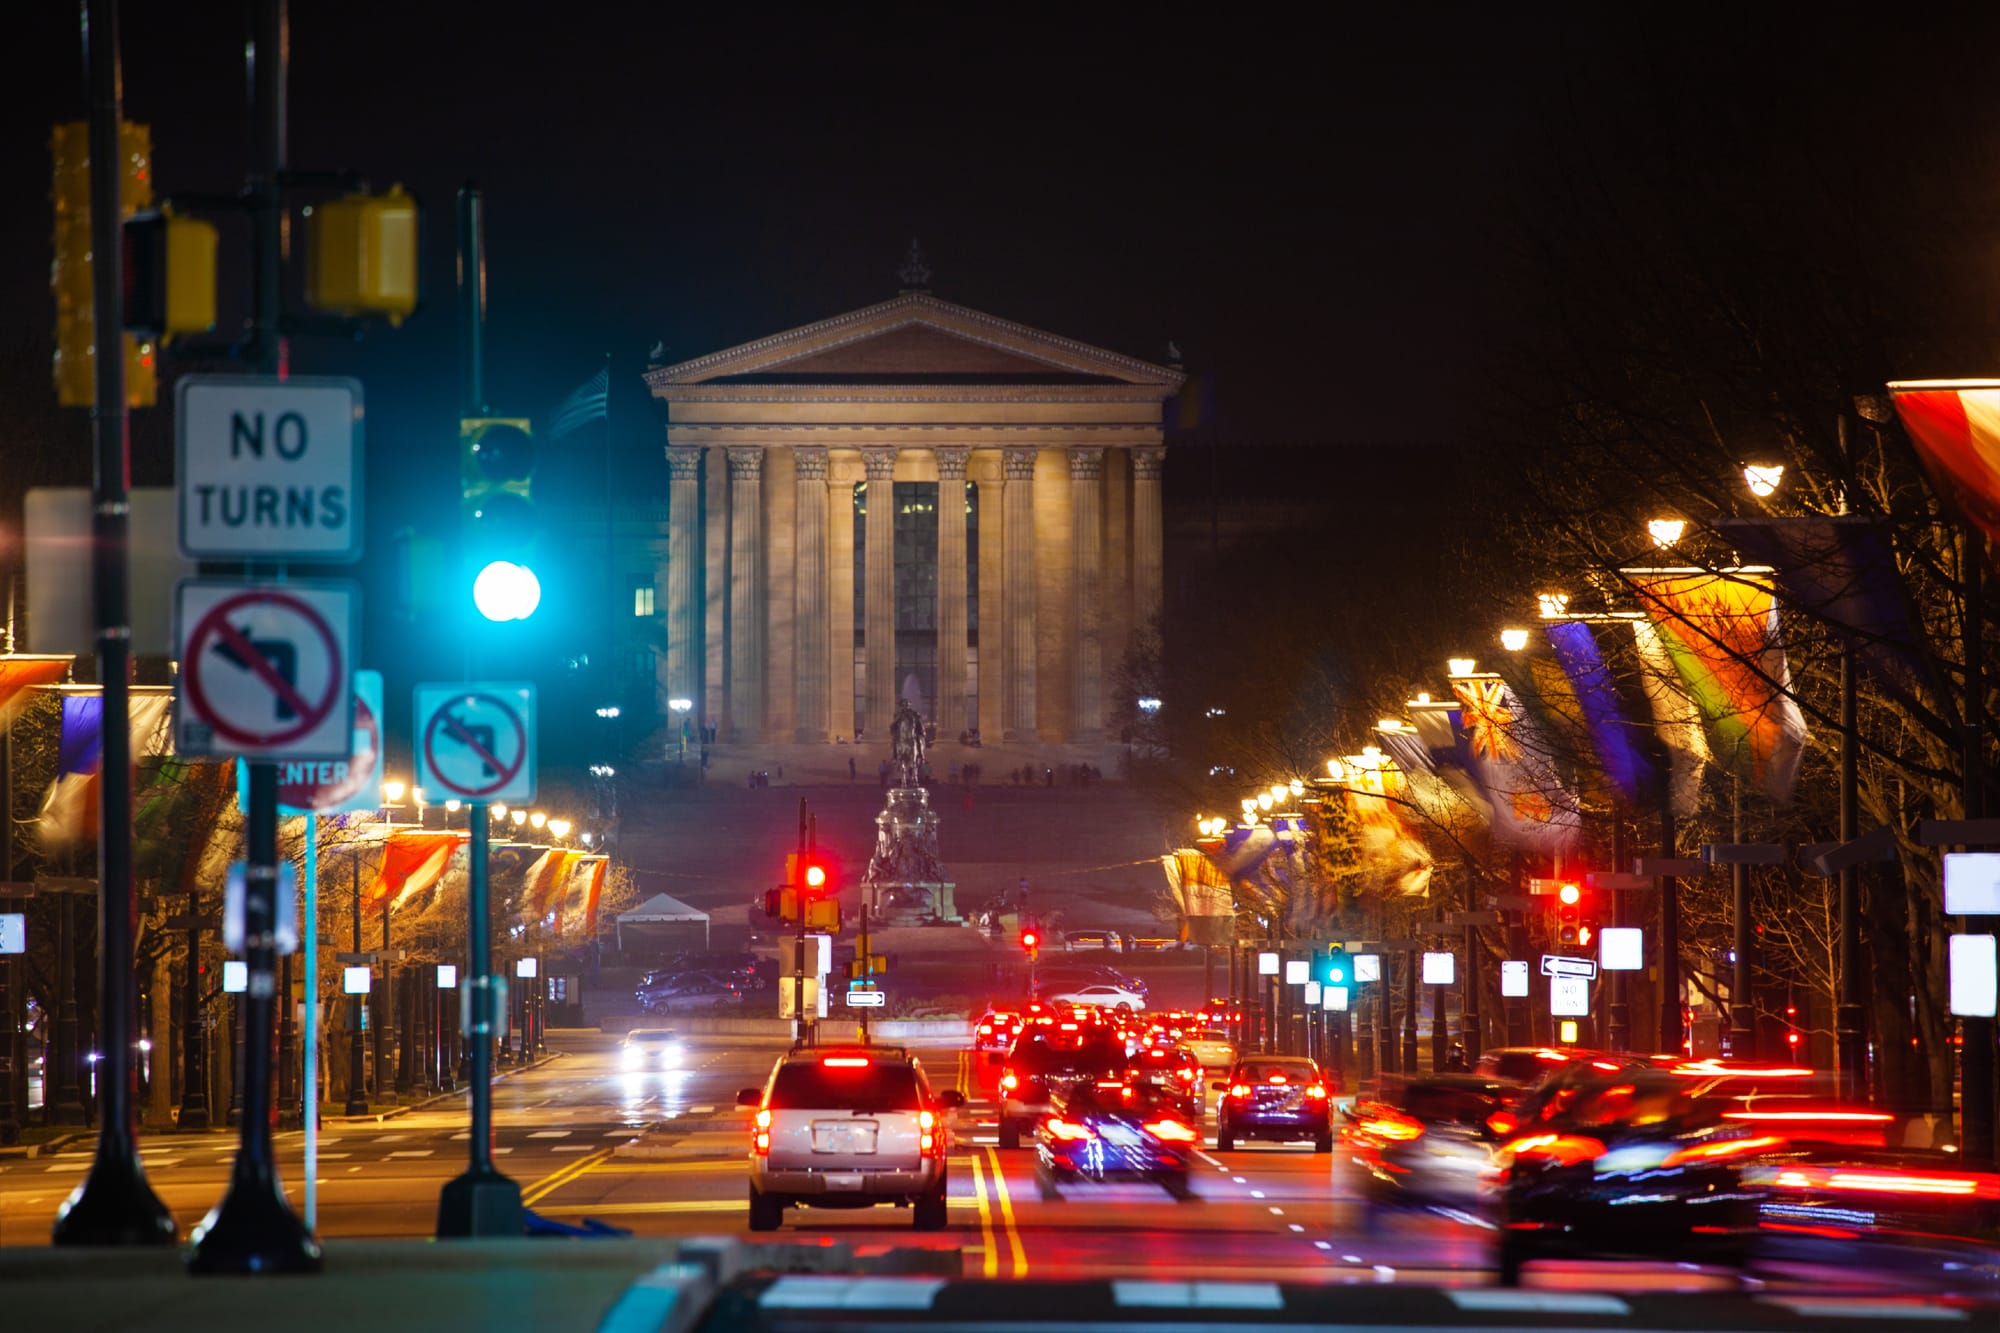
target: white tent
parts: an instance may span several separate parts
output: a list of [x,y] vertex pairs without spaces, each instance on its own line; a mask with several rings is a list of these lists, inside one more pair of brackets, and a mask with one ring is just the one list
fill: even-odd
[[633,946],[660,948],[699,946],[706,949],[709,941],[709,915],[665,893],[659,893],[630,910],[619,914],[616,919],[618,947],[622,953],[627,947],[626,936],[629,928],[633,936]]

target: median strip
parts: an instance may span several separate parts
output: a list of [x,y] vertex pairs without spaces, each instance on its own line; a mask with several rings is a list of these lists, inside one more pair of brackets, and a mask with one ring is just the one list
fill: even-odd
[[989,1146],[985,1150],[989,1156],[992,1178],[1010,1248],[1013,1265],[1013,1277],[1018,1278],[1026,1276],[1028,1269],[1025,1253],[997,1149]]
[[610,1149],[601,1149],[551,1173],[524,1192],[522,1198],[523,1206],[531,1206],[557,1189],[582,1175],[610,1158]]

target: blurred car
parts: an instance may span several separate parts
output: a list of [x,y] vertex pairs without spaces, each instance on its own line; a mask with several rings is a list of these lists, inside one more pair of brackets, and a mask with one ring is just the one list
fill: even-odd
[[1107,950],[1114,952],[1123,952],[1123,940],[1119,932],[1101,929],[1064,932],[1063,943],[1065,951]]
[[957,1090],[933,1093],[920,1063],[896,1046],[798,1048],[777,1060],[765,1088],[747,1088],[738,1093],[738,1105],[754,1107],[748,1200],[750,1231],[776,1230],[789,1206],[859,1208],[885,1203],[912,1207],[915,1230],[942,1230],[946,1224],[948,1111],[964,1103]]
[[1078,1008],[1102,1008],[1135,1011],[1144,1009],[1146,1002],[1144,995],[1119,985],[1104,983],[1083,986],[1048,996],[1052,1001]]
[[2000,1174],[1968,1169],[1955,1154],[1935,1149],[1850,1150],[1827,1145],[1805,1145],[1797,1152],[1744,1168],[1743,1183],[1759,1192],[1757,1256],[1761,1259],[1810,1263],[1942,1266],[1973,1264],[1989,1267],[2000,1244]]
[[1183,1035],[1181,1043],[1199,1062],[1204,1068],[1228,1068],[1234,1064],[1236,1057],[1235,1047],[1227,1032],[1218,1028],[1206,1028]]
[[1391,1082],[1376,1098],[1355,1101],[1345,1112],[1340,1137],[1343,1150],[1363,1173],[1359,1191],[1372,1213],[1376,1210],[1447,1208],[1474,1214],[1482,1207],[1483,1191],[1491,1172],[1496,1125],[1513,1126],[1505,1107],[1517,1088],[1504,1080],[1486,1074],[1446,1073]]
[[1495,1151],[1500,1283],[1517,1285],[1523,1265],[1539,1258],[1637,1257],[1741,1265],[1758,1232],[1758,1196],[1744,1186],[1743,1171],[1787,1147],[1783,1136],[1724,1118],[1725,1100],[1701,1095],[1700,1085],[1667,1070],[1628,1068],[1603,1071],[1510,1135]]
[[683,1012],[732,1007],[743,1002],[743,989],[735,983],[723,977],[699,975],[679,977],[650,986],[640,986],[634,994],[643,1010],[656,1013]]
[[985,1054],[990,1057],[1003,1055],[1023,1028],[1023,1017],[1020,1013],[1002,1010],[988,1010],[975,1022],[973,1048],[976,1053]]
[[1158,1185],[1179,1202],[1193,1198],[1189,1183],[1189,1155],[1200,1146],[1200,1129],[1179,1112],[1178,1100],[1167,1089],[1117,1080],[1087,1080],[1070,1086],[1054,1097],[1049,1115],[1038,1126],[1036,1180],[1043,1200],[1060,1201],[1062,1186],[1134,1181]]
[[1204,1113],[1204,1091],[1201,1085],[1202,1066],[1192,1053],[1182,1047],[1148,1046],[1132,1054],[1126,1072],[1126,1081],[1135,1087],[1147,1086],[1160,1090],[1184,1117],[1199,1125]]
[[1037,989],[1048,994],[1084,985],[1099,984],[1114,984],[1143,995],[1147,993],[1148,987],[1144,980],[1107,965],[1070,964],[1036,968]]
[[1318,1065],[1309,1058],[1262,1056],[1238,1061],[1228,1079],[1214,1082],[1210,1087],[1224,1094],[1217,1107],[1217,1146],[1220,1151],[1233,1151],[1239,1139],[1291,1142],[1311,1139],[1316,1152],[1331,1152],[1334,1137],[1328,1083]]
[[1025,1029],[1006,1058],[999,1083],[1001,1097],[998,1130],[1000,1148],[1019,1148],[1023,1135],[1051,1111],[1056,1098],[1080,1081],[1115,1081],[1122,1085],[1126,1059],[1123,1043],[1086,1024],[1068,1020],[1049,1027],[1035,1026]]
[[628,1032],[622,1045],[621,1064],[627,1072],[646,1072],[681,1068],[685,1054],[682,1042],[675,1030],[664,1028],[635,1028]]
[[1131,941],[1130,952],[1169,952],[1192,948],[1177,937],[1139,937]]

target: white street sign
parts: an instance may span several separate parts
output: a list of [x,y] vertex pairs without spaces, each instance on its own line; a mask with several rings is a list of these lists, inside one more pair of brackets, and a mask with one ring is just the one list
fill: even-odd
[[1279,971],[1280,959],[1278,954],[1271,952],[1260,952],[1258,956],[1258,972],[1260,976],[1276,976]]
[[436,985],[439,990],[453,990],[457,988],[458,982],[458,970],[455,964],[436,964]]
[[1353,954],[1351,958],[1353,973],[1353,979],[1356,983],[1379,982],[1381,978],[1381,965],[1380,956],[1375,954]]
[[1643,929],[1638,927],[1605,927],[1599,934],[1600,954],[1599,961],[1603,971],[1617,970],[1634,971],[1644,969]]
[[248,989],[248,963],[244,960],[225,960],[223,964],[223,992],[234,994],[245,993]]
[[25,913],[0,913],[0,955],[11,954],[18,954],[26,952],[26,944]]
[[1318,1007],[1321,1002],[1322,984],[1316,981],[1308,980],[1304,986],[1303,1002],[1306,1007]]
[[1340,1012],[1349,1010],[1349,988],[1338,986],[1325,987],[1322,993],[1322,1006],[1324,1010]]
[[1425,952],[1422,957],[1422,983],[1426,985],[1450,985],[1455,983],[1455,955],[1448,952]]
[[1597,974],[1598,964],[1592,959],[1545,955],[1541,958],[1541,973],[1548,976],[1574,976],[1593,979]]
[[1996,936],[1989,934],[1950,936],[1948,961],[1949,1011],[1958,1016],[1993,1018],[2000,1009],[2000,952],[1996,952]]
[[1309,979],[1310,963],[1305,960],[1286,960],[1284,967],[1284,982],[1288,985],[1305,985]]
[[1517,998],[1529,996],[1530,991],[1530,976],[1528,964],[1525,960],[1502,960],[1501,965],[1501,995],[1506,998]]
[[361,556],[364,530],[361,485],[363,396],[358,380],[321,377],[188,376],[178,383],[175,415],[180,503],[179,546],[189,558],[352,562]]
[[365,965],[354,966],[350,965],[343,968],[343,993],[350,995],[365,995],[370,992],[372,981],[371,969]]
[[2000,853],[1982,852],[1948,853],[1943,854],[1943,889],[1944,909],[1947,915],[2000,915]]
[[417,784],[435,801],[451,797],[481,803],[524,803],[533,800],[535,789],[534,685],[523,683],[420,684],[415,690],[414,733]]
[[[361,670],[351,673],[354,699],[352,754],[342,760],[290,760],[278,762],[279,808],[281,816],[347,813],[376,810],[380,804],[384,713],[382,675],[378,671]],[[248,765],[237,765],[238,806],[247,811],[250,802]]]
[[847,1004],[852,1007],[883,1007],[886,1003],[886,993],[878,990],[850,990],[847,995]]
[[1589,1011],[1590,978],[1585,977],[1559,974],[1552,977],[1550,993],[1550,1011],[1553,1016],[1587,1017]]
[[352,750],[351,637],[358,592],[348,583],[256,584],[188,579],[178,586],[176,618],[182,686],[176,711],[175,744],[182,757],[240,756],[255,759],[346,759]]

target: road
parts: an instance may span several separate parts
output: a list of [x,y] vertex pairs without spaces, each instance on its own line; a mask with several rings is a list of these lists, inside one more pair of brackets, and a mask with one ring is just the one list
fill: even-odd
[[[1074,1189],[1061,1201],[1043,1201],[1034,1186],[1031,1151],[1000,1151],[989,1126],[961,1125],[949,1165],[950,1227],[943,1233],[915,1233],[907,1210],[790,1211],[782,1234],[850,1240],[859,1252],[914,1246],[960,1251],[964,1276],[1035,1279],[1149,1277],[1467,1284],[1491,1281],[1491,1232],[1474,1220],[1422,1215],[1370,1228],[1339,1159],[1304,1148],[1254,1147],[1228,1153],[1202,1149],[1189,1203],[1138,1185]],[[746,1233],[746,1114],[733,1106],[737,1089],[761,1083],[782,1044],[714,1038],[696,1040],[681,1071],[628,1075],[616,1038],[580,1031],[551,1036],[562,1057],[495,1085],[495,1161],[522,1184],[526,1201],[543,1217],[574,1224],[590,1217],[643,1235]],[[318,1179],[319,1233],[342,1238],[423,1237],[432,1233],[439,1187],[464,1166],[467,1139],[463,1096],[380,1123],[326,1125]],[[149,1137],[142,1145],[150,1179],[184,1230],[197,1223],[223,1192],[233,1155],[233,1137],[211,1134]],[[56,1209],[90,1163],[87,1144],[51,1157],[0,1161],[0,1245],[45,1244]],[[1731,1287],[1738,1279],[1666,1263],[1617,1266],[1619,1287]],[[959,1086],[978,1099],[986,1072],[956,1049],[918,1049],[936,1087]],[[296,1208],[301,1202],[302,1134],[278,1135],[279,1169]],[[1781,1285],[1883,1284],[1884,1275],[1858,1270],[1763,1277]],[[1539,1285],[1600,1286],[1612,1277],[1604,1265],[1569,1265],[1540,1272]]]

